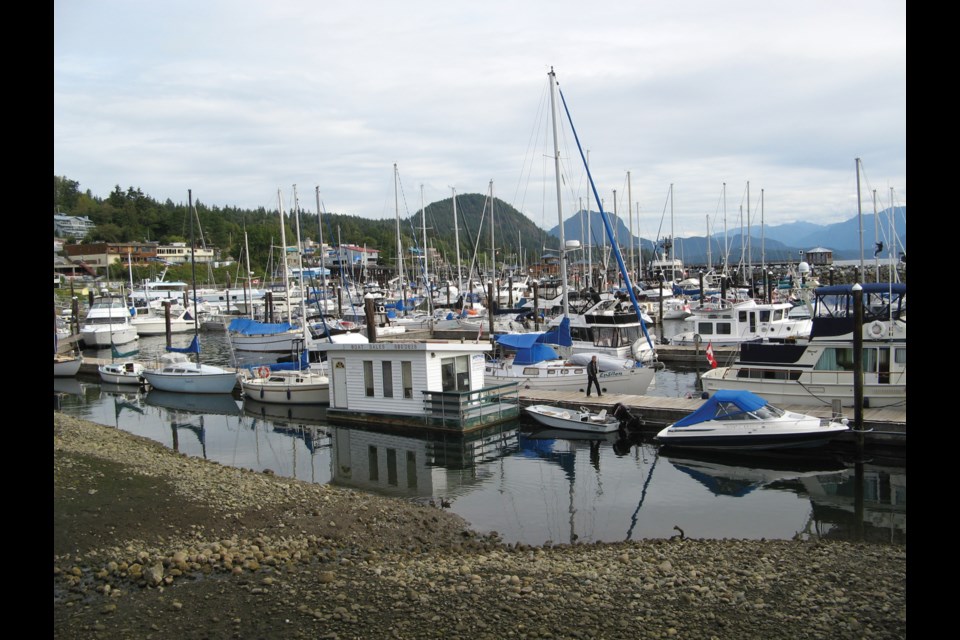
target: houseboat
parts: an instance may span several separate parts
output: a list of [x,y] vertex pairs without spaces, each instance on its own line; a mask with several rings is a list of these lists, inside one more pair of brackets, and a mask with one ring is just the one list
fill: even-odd
[[519,419],[520,412],[518,385],[514,382],[485,386],[485,356],[492,348],[489,343],[468,343],[429,340],[354,344],[320,343],[315,348],[326,353],[330,382],[328,420],[349,424],[377,424],[464,433]]

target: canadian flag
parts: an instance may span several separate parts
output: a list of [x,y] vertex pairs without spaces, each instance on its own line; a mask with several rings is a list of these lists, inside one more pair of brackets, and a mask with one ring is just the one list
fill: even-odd
[[705,352],[707,360],[711,366],[711,368],[715,368],[718,366],[715,358],[713,349],[712,342],[709,342]]

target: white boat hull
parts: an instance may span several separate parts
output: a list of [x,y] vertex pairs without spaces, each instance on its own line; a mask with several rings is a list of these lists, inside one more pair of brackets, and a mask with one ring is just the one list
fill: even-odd
[[[516,381],[521,389],[537,389],[586,393],[587,387],[586,366],[558,366],[550,373],[550,367],[528,366],[507,364],[498,366],[489,364],[485,370],[485,379],[491,384],[502,384]],[[633,367],[601,372],[597,375],[602,393],[644,395],[654,379],[655,371],[652,367]]]
[[58,356],[54,355],[54,377],[73,377],[78,373],[82,363],[82,358],[77,357]]
[[[701,377],[703,389],[711,394],[720,389],[747,390],[762,396],[774,404],[824,407],[839,398],[842,407],[854,407],[854,387],[853,374],[833,371],[804,371],[797,380],[738,377],[737,370],[731,367],[720,367],[706,372]],[[906,402],[906,371],[892,375],[892,382],[878,383],[876,374],[864,374],[863,396],[865,405],[872,408],[890,406],[904,406]]]
[[261,403],[278,404],[329,404],[330,400],[329,391],[329,380],[324,376],[309,373],[292,376],[293,372],[289,372],[291,375],[281,375],[273,374],[264,378],[241,379],[241,385],[244,397]]
[[82,328],[80,334],[85,346],[90,347],[108,347],[112,345],[121,345],[128,344],[137,340],[139,335],[137,329],[132,325],[111,325],[104,325],[94,328]]
[[153,388],[163,391],[182,393],[231,393],[237,385],[237,376],[235,372],[227,371],[219,367],[189,363],[165,367],[159,370],[144,370],[143,377]]
[[141,382],[141,376],[144,369],[142,364],[130,362],[123,362],[121,363],[112,363],[99,366],[98,370],[101,381],[108,384],[127,385],[139,385]]
[[578,411],[547,405],[534,405],[525,408],[525,413],[542,426],[569,431],[588,433],[610,433],[618,430],[620,421],[610,416],[594,414],[587,411]]

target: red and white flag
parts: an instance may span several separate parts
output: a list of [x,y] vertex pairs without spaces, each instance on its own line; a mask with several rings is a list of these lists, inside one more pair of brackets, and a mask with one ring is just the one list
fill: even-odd
[[713,349],[711,341],[706,349],[706,358],[712,368],[716,368],[718,366],[715,358]]

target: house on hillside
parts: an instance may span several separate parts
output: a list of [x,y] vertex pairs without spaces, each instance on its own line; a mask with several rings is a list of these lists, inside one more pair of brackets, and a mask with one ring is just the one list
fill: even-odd
[[91,231],[97,226],[87,217],[75,216],[70,216],[62,214],[54,214],[54,237],[82,239]]

